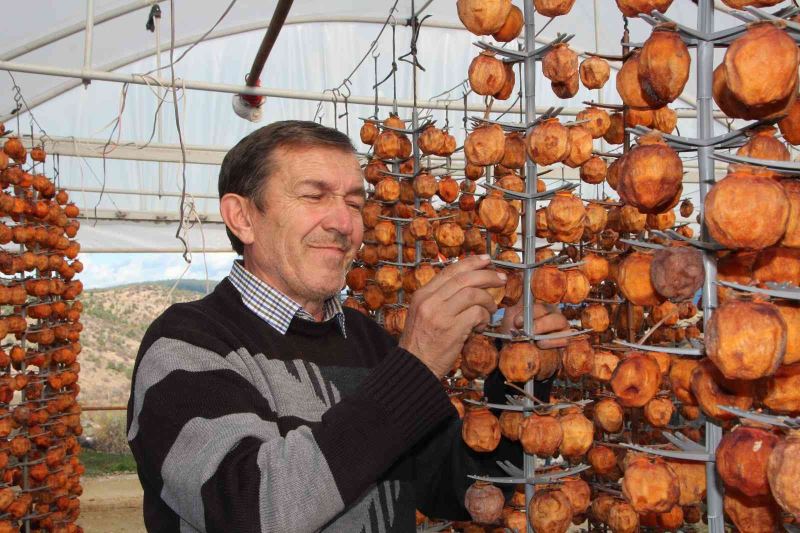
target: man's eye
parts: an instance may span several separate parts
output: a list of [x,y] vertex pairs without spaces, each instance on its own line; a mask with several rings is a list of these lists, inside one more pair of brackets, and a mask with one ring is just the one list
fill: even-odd
[[360,203],[353,202],[348,204],[350,207],[359,211],[363,209],[364,205]]
[[316,201],[321,200],[322,196],[320,195],[314,194],[312,195],[304,195],[303,198],[309,200],[314,200]]

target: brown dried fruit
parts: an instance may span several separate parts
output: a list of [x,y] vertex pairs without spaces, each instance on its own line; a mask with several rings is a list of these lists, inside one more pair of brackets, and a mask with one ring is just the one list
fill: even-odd
[[608,518],[607,522],[614,533],[636,533],[639,529],[639,515],[631,505],[622,501],[617,501],[612,504],[608,510]]
[[568,192],[564,193],[557,193],[550,202],[545,211],[548,228],[553,234],[556,239],[565,242],[578,242],[582,234],[586,217],[586,212],[582,200]]
[[730,420],[736,417],[732,414],[719,408],[719,405],[731,406],[746,410],[752,406],[754,393],[754,381],[730,380],[726,379],[710,359],[703,359],[693,371],[691,381],[691,391],[702,410],[707,416],[721,420]]
[[765,302],[743,301],[730,300],[723,303],[714,313],[708,323],[705,335],[706,354],[727,379],[754,380],[772,375],[782,363],[786,348],[787,336],[787,328],[777,307],[773,304]]
[[716,468],[723,482],[729,490],[738,490],[749,497],[766,496],[770,494],[769,483],[767,477],[767,466],[770,455],[780,439],[774,433],[754,427],[739,426],[729,433],[724,434],[718,446],[716,454]]
[[769,378],[760,382],[758,386],[758,393],[759,399],[764,405],[775,413],[796,416],[800,415],[800,364],[783,365]]
[[525,162],[525,140],[521,133],[513,132],[506,135],[504,150],[504,154],[501,163],[504,167],[516,169],[524,168]]
[[650,134],[640,138],[637,146],[627,154],[620,169],[618,192],[623,201],[634,206],[642,213],[660,213],[674,206],[682,189],[683,167],[680,157],[658,134]]
[[679,493],[678,478],[666,462],[659,458],[649,458],[645,456],[639,456],[628,462],[621,484],[623,493],[627,499],[638,513],[655,512],[667,512],[678,503]]
[[561,124],[557,118],[552,118],[544,121],[532,129],[529,135],[527,148],[529,157],[539,165],[548,166],[564,160],[569,153],[569,133],[567,128]]
[[788,219],[785,233],[780,243],[781,246],[793,248],[800,248],[800,182],[793,180],[783,180],[782,185],[790,206]]
[[648,100],[648,96],[645,92],[639,78],[639,71],[640,53],[636,51],[627,58],[618,72],[616,78],[616,89],[624,104],[633,108],[648,108],[652,105],[657,106],[662,105],[660,102]]
[[501,517],[505,501],[505,497],[502,491],[497,487],[489,483],[480,481],[476,481],[467,490],[465,494],[465,506],[470,515],[475,522],[490,524],[498,522]]
[[800,462],[798,458],[800,454],[800,433],[792,432],[777,444],[771,454],[768,463],[768,478],[772,495],[783,510],[791,514],[796,518],[800,516],[800,494],[797,489],[800,484]]
[[[580,166],[580,176],[581,180],[589,184],[600,184],[605,180],[607,171],[607,166],[604,160],[598,156],[592,156]],[[602,206],[598,206],[604,213],[605,211]]]
[[[611,114],[609,128],[603,136],[604,140],[610,144],[620,144],[624,142],[625,132],[624,116],[620,111],[615,113]],[[611,185],[610,180],[609,183]]]
[[680,96],[688,79],[691,59],[686,45],[673,27],[664,25],[655,27],[650,37],[646,40],[639,56],[638,75],[643,88],[650,101],[665,104],[672,102]]
[[539,370],[540,364],[538,350],[533,342],[507,342],[500,351],[499,362],[499,366],[503,375],[508,381],[515,382],[526,382],[534,377]]
[[[745,144],[737,150],[736,155],[756,159],[761,159],[783,161],[790,161],[790,153],[784,144],[775,137],[776,129],[771,126],[763,126],[755,130],[746,144]],[[777,177],[778,173],[768,168],[739,164],[731,164],[728,171],[732,173],[739,172],[743,172],[765,177]]]
[[797,83],[800,54],[792,38],[776,25],[765,23],[751,25],[743,36],[735,40],[728,49],[723,62],[727,79],[727,85],[732,95],[744,105],[752,107],[767,106],[784,101],[795,94]]
[[511,0],[457,0],[457,10],[459,18],[466,28],[475,35],[490,35],[500,30],[504,25],[512,6]]
[[752,533],[772,533],[778,530],[781,522],[779,509],[772,497],[750,498],[736,491],[725,491],[723,502],[724,512],[733,523],[737,531]]
[[587,482],[579,478],[563,478],[560,489],[568,498],[572,507],[573,515],[578,515],[584,513],[588,510],[590,504],[591,490]]
[[653,288],[663,297],[676,301],[691,299],[702,286],[705,275],[702,255],[698,250],[688,247],[673,247],[657,250],[654,254],[650,269],[651,280]]
[[502,89],[506,80],[506,70],[502,61],[496,58],[494,52],[484,51],[474,58],[469,66],[468,75],[471,88],[477,94],[485,96],[489,96],[493,95]]
[[669,134],[673,132],[677,125],[678,116],[676,111],[666,106],[663,106],[653,111],[653,117],[652,122],[653,128],[663,133]]
[[640,252],[633,252],[620,263],[617,278],[618,287],[627,300],[636,305],[642,306],[657,305],[662,301],[662,297],[656,292],[651,280],[651,267],[654,257],[653,255]]
[[525,453],[536,455],[540,457],[551,457],[555,455],[559,449],[563,439],[563,432],[558,419],[552,416],[545,415],[531,414],[529,417],[525,418],[522,424],[520,432],[520,441],[524,449]]
[[498,419],[490,412],[488,408],[473,408],[467,410],[462,423],[462,437],[467,445],[476,452],[491,452],[496,448],[500,441],[501,435],[499,423]]
[[493,40],[500,42],[509,42],[515,39],[519,36],[524,25],[524,16],[521,10],[516,6],[512,5],[508,15],[502,27],[497,31],[493,33]]
[[644,417],[651,426],[656,427],[666,427],[669,423],[675,410],[675,407],[671,400],[667,398],[654,398],[647,403],[644,408]]
[[569,498],[560,490],[544,490],[537,492],[531,500],[528,509],[528,518],[531,526],[539,533],[565,533],[568,529],[572,522],[573,515],[572,508]]
[[465,364],[470,369],[470,373],[479,376],[484,377],[491,373],[497,367],[498,361],[498,353],[491,338],[478,334],[473,334],[468,339],[464,345],[461,352],[462,358],[462,369]]
[[790,107],[786,110],[787,116],[780,120],[778,123],[779,128],[785,140],[791,144],[795,145],[800,144],[800,102],[795,100]]
[[554,17],[567,14],[572,8],[576,0],[534,0],[533,2],[536,12],[546,17]]
[[610,318],[606,307],[602,304],[592,304],[583,309],[580,319],[582,328],[585,329],[590,329],[597,333],[601,333],[607,330],[610,324]]
[[568,378],[574,381],[578,381],[582,376],[590,374],[593,368],[594,352],[591,345],[584,335],[579,337],[573,337],[568,340],[567,345],[564,349],[562,355],[562,366]]
[[574,51],[570,49],[568,43],[558,43],[547,52],[542,60],[542,71],[544,76],[553,82],[560,83],[565,83],[578,73],[578,56]]
[[568,155],[564,160],[564,164],[572,168],[576,168],[582,165],[592,157],[592,151],[593,147],[592,140],[592,136],[588,129],[581,126],[575,126],[568,128],[570,149]]
[[610,381],[611,386],[621,405],[628,407],[642,407],[652,399],[658,391],[661,380],[661,374],[657,363],[651,358],[639,352],[632,352],[617,366]]
[[560,454],[569,458],[574,458],[582,456],[590,449],[593,442],[594,434],[594,427],[591,421],[586,418],[582,413],[578,412],[568,414],[560,417],[559,422],[562,432],[563,437],[559,449]]
[[464,152],[468,162],[474,165],[485,166],[497,164],[502,160],[505,148],[505,135],[502,129],[499,125],[493,124],[480,127],[475,129],[467,136],[464,146]]
[[554,266],[545,265],[534,270],[531,288],[534,296],[537,300],[549,303],[559,303],[561,300],[566,290],[566,275],[563,271]]
[[593,418],[596,425],[601,429],[607,433],[617,433],[621,431],[624,419],[624,413],[622,408],[613,398],[605,398],[596,403],[594,409]]
[[690,505],[702,503],[705,498],[706,492],[706,479],[705,464],[691,461],[687,461],[675,459],[669,459],[667,462],[669,466],[677,476],[679,488],[679,505]]
[[598,57],[592,56],[583,61],[580,65],[579,70],[580,80],[587,89],[601,89],[609,79],[610,75],[610,67],[607,61]]
[[616,0],[618,7],[626,17],[636,17],[641,14],[649,14],[654,10],[664,13],[669,8],[672,3],[672,0]]

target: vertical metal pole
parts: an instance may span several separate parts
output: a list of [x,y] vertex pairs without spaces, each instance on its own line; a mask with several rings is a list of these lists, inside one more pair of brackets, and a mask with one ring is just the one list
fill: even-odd
[[[163,99],[165,95],[159,86],[156,91],[159,97],[158,108],[156,116],[157,126],[157,140],[159,144],[163,143],[163,124],[162,115]],[[158,77],[160,77],[161,66],[160,27],[161,17],[154,17],[156,45],[156,62]],[[161,198],[163,193],[163,162],[158,161],[158,197]]]
[[[94,0],[87,0],[86,23],[85,32],[84,53],[83,70],[88,71],[92,69],[92,55],[93,37],[94,15]],[[84,79],[83,81],[85,85],[89,85],[89,79]]]
[[[594,0],[593,4],[594,14],[594,26],[595,48],[595,53],[600,53],[599,44],[600,46],[600,20],[598,0]],[[603,95],[603,88],[599,88],[597,91],[597,95],[598,103],[603,103],[604,100]],[[602,135],[599,140],[600,142],[600,150],[605,153],[606,150],[605,141]]]
[[[714,44],[700,39],[697,46],[697,99],[698,105],[697,122],[698,138],[705,139],[713,136],[712,113],[712,73],[714,58]],[[706,467],[708,524],[710,533],[724,533],[723,503],[722,499],[723,489],[717,476],[714,462],[707,462]],[[703,300],[703,320],[706,325],[717,305],[717,291],[715,283],[717,273],[715,258],[711,252],[703,251],[703,258],[705,273],[702,296]],[[702,205],[709,190],[714,183],[713,147],[698,147],[698,160],[700,199]],[[707,35],[713,33],[714,23],[714,0],[700,0],[698,6],[698,30]],[[722,428],[710,422],[706,422],[705,427],[706,451],[713,456],[722,436]],[[705,241],[711,240],[704,222],[704,213],[701,209],[701,238]]]
[[[531,264],[535,263],[536,237],[535,233],[536,199],[525,199],[524,226],[524,264]],[[535,85],[536,59],[533,55],[528,55],[524,62],[524,78],[525,120],[528,125],[536,119],[535,96]],[[524,333],[530,336],[534,335],[533,314],[534,297],[531,291],[532,270],[526,268],[524,272],[523,287],[523,303]],[[532,54],[536,47],[535,38],[535,20],[534,9],[531,1],[524,1],[525,34],[525,50],[528,54]],[[532,194],[537,192],[537,166],[530,158],[526,158],[525,172],[526,193]],[[524,454],[524,472],[526,477],[530,478],[535,475],[536,459],[534,455]],[[535,491],[534,485],[526,484],[526,509],[528,508]],[[529,395],[534,396],[534,380],[530,379],[525,385],[525,390]],[[533,528],[528,520],[527,533],[534,533]],[[532,405],[532,401],[526,398],[526,405]],[[532,132],[528,128],[527,136]],[[530,417],[530,412],[525,414]]]
[[[417,107],[417,76],[416,53],[412,58],[414,62],[412,65],[412,84],[413,96],[412,119],[412,127],[413,131],[412,136],[413,164],[413,172],[414,178],[419,173],[421,164],[419,145],[419,111]],[[415,268],[419,263],[421,259],[422,244],[420,240],[415,240],[415,254],[414,258]],[[417,14],[415,10],[415,1],[411,0],[411,5],[412,17],[414,26],[412,28],[412,39],[414,39],[414,31],[416,30],[417,18]],[[416,194],[414,197],[414,207],[418,210],[420,206],[420,199]],[[420,11],[424,10],[430,2],[428,2],[422,7]]]

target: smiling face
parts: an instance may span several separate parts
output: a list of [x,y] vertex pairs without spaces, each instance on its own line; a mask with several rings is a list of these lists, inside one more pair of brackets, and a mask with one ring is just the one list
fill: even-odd
[[249,212],[253,229],[253,241],[245,244],[244,261],[248,270],[302,305],[312,314],[319,311],[324,300],[339,292],[345,283],[345,275],[362,242],[363,228],[361,213],[365,200],[362,172],[354,153],[332,148],[306,147],[278,148],[273,155],[274,171],[267,181],[263,191],[261,211],[252,205]]

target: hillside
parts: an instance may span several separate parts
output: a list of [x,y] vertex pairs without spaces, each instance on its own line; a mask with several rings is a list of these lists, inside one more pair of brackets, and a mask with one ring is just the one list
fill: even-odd
[[[150,323],[172,303],[191,301],[202,297],[205,293],[205,280],[182,280],[176,289],[170,294],[174,279],[154,282],[133,284],[101,289],[88,290],[81,296],[84,306],[82,320],[84,327],[81,337],[83,348],[80,358],[81,366],[80,382],[82,403],[86,405],[125,405],[128,398],[133,365],[141,339]],[[211,282],[211,289],[216,282]]]

